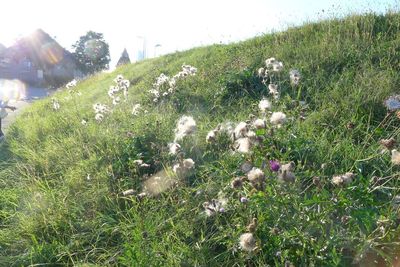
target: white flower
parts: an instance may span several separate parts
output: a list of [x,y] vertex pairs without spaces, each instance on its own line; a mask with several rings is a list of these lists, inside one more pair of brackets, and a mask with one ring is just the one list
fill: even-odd
[[87,126],[87,121],[84,119],[82,119],[81,124],[85,126],[86,124]]
[[224,212],[227,205],[227,200],[223,198],[217,200],[216,199],[212,199],[211,202],[206,201],[206,202],[203,203],[203,207],[205,210],[205,214],[210,217],[218,213],[222,213]]
[[57,99],[53,98],[52,101],[53,109],[55,110],[59,110],[60,109],[60,105]]
[[396,165],[400,165],[400,152],[399,152],[395,149],[394,148],[391,152],[391,160],[392,164]]
[[261,67],[261,68],[258,69],[258,75],[259,77],[263,77],[265,73],[265,69]]
[[162,95],[165,97],[166,96],[168,96],[168,92],[164,92]]
[[175,142],[179,140],[182,140],[185,136],[193,134],[196,130],[197,129],[195,120],[190,116],[182,116],[179,120],[176,127],[175,132]]
[[103,114],[99,113],[98,112],[95,116],[96,121],[101,122],[103,120],[104,116]]
[[256,248],[256,241],[252,233],[245,233],[240,236],[240,239],[239,244],[241,249],[245,251],[250,252],[254,251]]
[[269,89],[269,93],[275,97],[276,99],[277,95],[279,98],[279,94],[278,87],[276,84],[269,84],[268,89]]
[[174,155],[175,155],[180,152],[181,146],[179,144],[174,142],[175,143],[172,143],[168,144],[169,150],[169,154]]
[[267,111],[266,110],[271,108],[271,104],[270,101],[269,101],[266,99],[262,99],[259,103],[258,105],[259,109],[263,112]]
[[334,176],[333,176],[331,181],[334,185],[338,186],[343,185],[347,185],[351,183],[352,182],[355,175],[353,173],[349,172],[346,173],[342,175]]
[[99,103],[97,103],[93,105],[93,110],[94,108],[95,113],[107,113],[109,110],[107,106]]
[[266,67],[270,69],[271,68],[274,66],[272,65],[276,63],[276,59],[273,57],[269,58],[265,61],[265,63]]
[[135,104],[132,109],[132,115],[138,116],[136,115],[138,115],[141,108],[141,105],[139,104]]
[[395,95],[391,96],[384,101],[384,103],[386,107],[389,111],[395,111],[399,109],[400,109],[400,95]]
[[273,64],[273,69],[271,69],[275,72],[279,72],[283,70],[283,63],[278,61],[279,62],[277,62]]
[[301,75],[299,71],[295,69],[294,69],[289,72],[289,74],[290,80],[292,85],[298,85],[300,81],[301,77]]
[[207,143],[211,143],[215,141],[216,139],[216,135],[217,131],[213,130],[212,130],[209,132],[208,133],[206,137],[206,141]]
[[77,84],[77,82],[74,78],[73,80],[69,82],[66,86],[67,90],[68,89],[72,87],[75,87]]
[[241,122],[235,127],[234,132],[236,140],[237,138],[246,137],[248,130],[248,128],[246,122]]
[[275,125],[280,125],[286,122],[286,115],[282,112],[273,112],[273,113],[270,119],[270,122]]
[[143,160],[139,159],[138,160],[134,160],[133,162],[135,165],[139,165],[138,166],[143,164]]
[[117,97],[114,98],[112,102],[114,106],[115,105],[116,105],[120,103],[121,99],[118,95]]
[[257,129],[262,129],[266,127],[266,123],[265,120],[261,119],[257,119],[253,122],[253,126]]

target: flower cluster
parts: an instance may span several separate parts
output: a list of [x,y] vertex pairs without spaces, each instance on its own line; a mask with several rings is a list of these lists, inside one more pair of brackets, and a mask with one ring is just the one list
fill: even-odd
[[120,103],[121,99],[122,98],[118,95],[121,91],[122,92],[125,99],[126,100],[127,99],[128,91],[130,84],[129,80],[123,79],[125,78],[121,75],[118,75],[114,80],[115,85],[110,86],[108,93],[109,96],[112,100],[113,105],[116,105]]
[[52,98],[52,105],[53,109],[57,111],[58,110],[60,109],[60,105],[58,100],[56,98]]
[[101,122],[104,118],[104,114],[105,114],[111,111],[110,110],[106,105],[99,103],[97,103],[93,105],[93,108],[95,112],[95,117],[96,121]]
[[176,142],[182,140],[185,136],[193,134],[196,130],[196,123],[192,116],[182,116],[179,120],[176,127],[175,132],[175,138],[174,142]]
[[183,65],[181,71],[176,74],[172,77],[168,77],[168,76],[162,73],[161,73],[159,77],[157,77],[156,81],[153,85],[153,88],[148,92],[152,94],[153,98],[153,102],[158,102],[161,97],[165,97],[169,95],[174,93],[176,90],[176,85],[177,81],[184,78],[188,76],[194,76],[198,69],[189,65]]

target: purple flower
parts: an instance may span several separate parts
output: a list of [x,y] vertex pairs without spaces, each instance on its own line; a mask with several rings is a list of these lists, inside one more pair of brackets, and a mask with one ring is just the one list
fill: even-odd
[[247,203],[248,201],[249,200],[245,197],[241,197],[240,200],[241,203]]
[[224,213],[225,211],[225,210],[222,206],[219,210],[220,213]]
[[280,165],[278,161],[272,160],[269,161],[271,171],[276,172],[280,169]]

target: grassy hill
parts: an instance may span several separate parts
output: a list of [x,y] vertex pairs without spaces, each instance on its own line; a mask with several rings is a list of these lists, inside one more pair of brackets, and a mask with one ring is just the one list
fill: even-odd
[[[399,138],[400,118],[385,108],[384,100],[400,90],[400,14],[391,13],[384,15],[366,15],[314,23],[234,44],[202,47],[120,67],[112,74],[99,74],[55,95],[55,99],[38,101],[22,114],[9,130],[6,142],[0,145],[0,266],[73,266],[381,266],[398,264],[399,238],[399,167],[391,162],[391,153],[380,145],[380,139]],[[127,100],[119,90],[120,102],[114,106],[108,93],[110,86],[115,86],[117,74],[130,81]],[[155,82],[162,72],[170,78],[181,71],[185,63],[198,69],[195,75],[177,76],[171,93],[167,79],[159,79],[160,97],[155,97]],[[272,57],[284,63],[282,69],[263,78],[258,75],[259,68],[266,67],[265,60]],[[288,77],[293,68],[302,74],[297,86]],[[258,105],[264,97],[270,101],[272,107],[263,113]],[[269,93],[268,84],[278,85],[279,98]],[[177,154],[169,153],[174,139],[181,149]],[[107,105],[108,111],[97,105],[97,122],[93,106],[96,102]],[[254,123],[256,118],[266,125]]]

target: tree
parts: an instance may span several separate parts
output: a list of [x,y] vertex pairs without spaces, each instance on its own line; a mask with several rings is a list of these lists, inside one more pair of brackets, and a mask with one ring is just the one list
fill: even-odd
[[130,64],[131,63],[128,52],[127,53],[126,47],[123,51],[123,52],[119,60],[118,61],[116,66],[118,67],[118,66],[126,64]]
[[72,47],[74,50],[73,54],[81,70],[85,74],[92,74],[99,71],[109,68],[110,56],[109,49],[109,45],[104,41],[103,34],[94,32],[95,31],[89,31],[76,42]]

